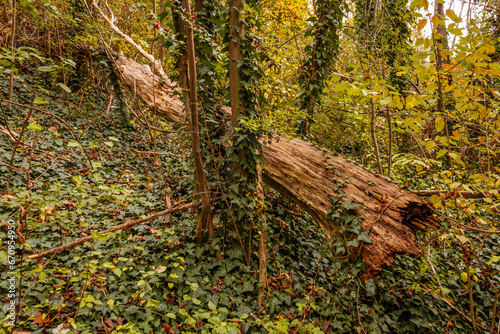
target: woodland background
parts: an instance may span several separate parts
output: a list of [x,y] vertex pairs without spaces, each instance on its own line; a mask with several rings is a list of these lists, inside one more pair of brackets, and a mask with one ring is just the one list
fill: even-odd
[[[1,0],[0,18],[0,238],[1,296],[0,333],[70,333],[500,333],[499,288],[500,284],[499,191],[500,3],[490,0],[448,4],[423,0],[211,1],[187,1],[118,1],[93,3],[83,0]],[[351,163],[373,171],[373,180],[385,179],[428,200],[440,227],[432,231],[418,232],[420,257],[400,255],[380,272],[371,274],[359,252],[373,241],[362,227],[361,204],[345,200],[350,180],[338,180],[327,217],[339,228],[328,238],[309,213],[281,193],[260,182],[261,170],[266,168],[260,138],[277,138],[301,137],[327,152],[344,156]],[[157,74],[159,88],[180,82],[171,95],[189,106],[188,118],[168,119],[138,91],[135,81],[126,82],[116,67],[120,55],[142,64],[142,74]],[[10,276],[16,276],[16,315],[13,329],[5,305],[9,305]],[[77,239],[80,243],[53,252]],[[15,221],[15,232],[8,227],[11,220]]]

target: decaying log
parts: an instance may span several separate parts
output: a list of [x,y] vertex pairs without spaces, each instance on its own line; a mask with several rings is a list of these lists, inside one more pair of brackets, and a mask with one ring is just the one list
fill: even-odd
[[[404,253],[417,256],[421,253],[414,235],[415,230],[432,230],[438,226],[438,221],[432,215],[432,210],[427,202],[411,192],[405,191],[395,184],[373,174],[367,170],[341,157],[319,148],[305,141],[297,139],[288,140],[282,137],[263,144],[263,154],[266,167],[263,174],[264,182],[291,199],[311,215],[319,224],[327,238],[331,238],[339,226],[326,216],[332,204],[331,197],[339,196],[339,191],[346,195],[345,199],[360,205],[357,212],[366,216],[362,222],[363,230],[370,230],[369,236],[373,244],[365,244],[362,249],[362,254],[368,269],[372,272],[379,272],[384,265],[392,265],[394,253]],[[336,193],[332,189],[342,182],[344,186]]]
[[[332,191],[338,182],[346,182],[342,191],[345,195],[345,199],[361,205],[357,211],[366,217],[362,223],[364,230],[370,230],[369,236],[373,244],[365,244],[361,250],[368,270],[372,273],[377,273],[386,265],[392,265],[395,253],[403,253],[417,257],[421,252],[415,237],[415,230],[429,231],[438,227],[438,221],[432,214],[431,204],[413,193],[403,190],[397,185],[362,168],[340,156],[336,156],[303,140],[280,137],[262,140],[265,167],[262,174],[264,182],[296,202],[316,220],[327,237],[331,237],[339,227],[327,217],[328,210],[332,205],[331,197],[340,195]],[[176,85],[168,80],[161,82],[151,73],[136,70],[143,66],[122,56],[116,60],[123,81],[139,95],[150,107],[167,120],[180,121],[184,119],[182,103],[174,93]]]
[[137,94],[148,106],[152,111],[156,112],[162,117],[171,122],[185,122],[185,116],[183,104],[176,95],[177,86],[166,77],[161,78],[153,74],[149,67],[141,64],[131,59],[126,58],[120,55],[115,62],[119,76],[123,81],[131,90],[134,95]]

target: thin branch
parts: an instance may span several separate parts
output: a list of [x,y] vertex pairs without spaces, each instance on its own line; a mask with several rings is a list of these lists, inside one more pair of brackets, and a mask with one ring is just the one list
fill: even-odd
[[[144,218],[139,219],[116,226],[103,231],[97,232],[100,234],[104,234],[124,229],[128,229],[152,220],[159,217],[178,211],[183,210],[201,205],[203,203],[200,201],[187,204],[170,208],[148,216]],[[92,240],[94,238],[91,236],[86,236],[88,237],[81,238],[67,244],[61,246],[54,249],[48,250],[43,252],[30,255],[21,259],[16,260],[16,264],[17,263],[30,259],[36,259],[55,253],[59,253],[67,249],[72,248],[78,245]],[[213,199],[213,201],[220,199],[220,197]]]
[[133,47],[155,67],[155,69],[161,78],[165,78],[166,76],[160,61],[156,60],[153,55],[148,53],[130,37],[124,33],[113,23],[111,19],[106,16],[102,10],[97,4],[95,0],[93,0],[92,3],[93,7],[98,11],[100,15],[108,24],[112,30],[124,39]]

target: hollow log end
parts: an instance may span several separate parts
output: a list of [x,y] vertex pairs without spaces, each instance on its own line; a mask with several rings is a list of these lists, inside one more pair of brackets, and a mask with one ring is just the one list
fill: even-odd
[[437,230],[440,226],[439,221],[433,214],[432,204],[428,201],[422,199],[415,196],[418,200],[408,202],[402,211],[402,223],[411,228],[415,233],[417,230],[424,231],[432,231]]

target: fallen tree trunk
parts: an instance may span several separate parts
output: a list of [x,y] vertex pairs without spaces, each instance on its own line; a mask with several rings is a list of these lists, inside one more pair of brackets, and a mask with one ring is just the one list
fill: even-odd
[[[327,237],[334,235],[340,226],[327,217],[327,213],[332,204],[331,197],[340,195],[332,189],[340,182],[345,182],[345,186],[341,190],[345,195],[345,199],[361,205],[357,213],[366,217],[362,222],[363,230],[368,230],[372,243],[363,245],[361,252],[370,273],[376,274],[386,265],[391,265],[394,261],[394,254],[401,253],[418,257],[421,253],[414,234],[416,230],[428,231],[438,227],[438,221],[432,214],[431,204],[413,193],[401,190],[399,186],[341,157],[319,148],[303,140],[279,137],[268,140],[262,140],[264,161],[265,167],[262,174],[264,182],[295,202],[315,219]],[[117,68],[124,82],[139,95],[150,108],[165,119],[178,121],[184,118],[183,104],[174,93],[176,89],[175,83],[165,80],[161,82],[152,73],[142,70],[143,66],[133,60],[120,56],[116,61]],[[230,112],[228,107],[225,111]]]

